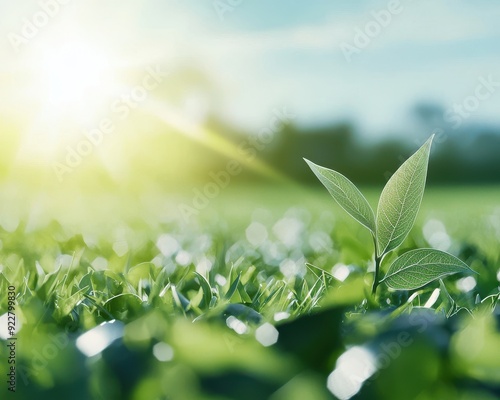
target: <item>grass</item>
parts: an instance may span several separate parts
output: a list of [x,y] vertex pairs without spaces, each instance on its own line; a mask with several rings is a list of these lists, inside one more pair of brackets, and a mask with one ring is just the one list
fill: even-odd
[[[364,272],[373,268],[369,233],[348,218],[321,189],[229,186],[192,220],[180,220],[177,203],[192,201],[190,192],[175,197],[157,194],[123,198],[117,194],[76,197],[39,197],[36,206],[17,200],[1,218],[0,282],[1,316],[6,313],[7,287],[14,284],[17,294],[16,314],[20,324],[17,349],[17,396],[42,398],[113,399],[257,399],[320,399],[358,390],[360,398],[427,398],[494,399],[500,386],[498,290],[500,223],[500,188],[431,188],[426,191],[417,223],[399,252],[415,247],[443,246],[480,273],[473,281],[457,276],[413,292],[391,292],[382,284],[377,299],[369,298],[371,282]],[[363,189],[372,205],[380,191]],[[349,369],[349,356],[363,365]],[[1,362],[0,374],[7,374],[8,362]],[[0,357],[7,360],[7,346],[1,346]],[[378,364],[376,372],[368,366]]]

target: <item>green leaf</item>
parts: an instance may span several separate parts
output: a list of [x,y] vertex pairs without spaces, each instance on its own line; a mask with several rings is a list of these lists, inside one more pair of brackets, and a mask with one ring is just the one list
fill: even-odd
[[383,280],[389,287],[399,290],[409,290],[419,288],[435,280],[443,277],[449,275],[462,272],[466,273],[475,272],[459,259],[443,251],[432,249],[417,249],[406,252],[393,262]]
[[136,288],[137,288],[141,280],[149,280],[153,278],[154,272],[154,264],[150,262],[143,262],[136,265],[129,270],[126,275],[128,281]]
[[413,225],[417,215],[423,195],[425,186],[430,149],[433,137],[432,135],[423,146],[418,150],[407,160],[403,164],[393,175],[387,183],[383,190],[379,201],[376,219],[377,245],[378,250],[377,254],[379,257],[397,247],[403,242],[410,231]]
[[69,313],[75,308],[79,301],[84,298],[83,293],[87,291],[89,286],[82,288],[76,292],[68,298],[58,302],[58,315],[61,317],[71,314]]
[[114,296],[106,301],[103,305],[106,310],[116,319],[120,319],[131,318],[139,314],[141,310],[143,303],[140,297],[134,294],[130,293],[125,293]]
[[317,165],[306,159],[304,159],[316,176],[326,188],[337,203],[354,218],[359,222],[366,227],[373,233],[375,233],[375,217],[372,209],[364,196],[351,181],[341,174],[335,171]]

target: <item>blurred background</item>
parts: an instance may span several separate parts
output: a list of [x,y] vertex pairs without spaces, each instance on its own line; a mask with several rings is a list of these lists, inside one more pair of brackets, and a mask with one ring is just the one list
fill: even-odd
[[0,94],[0,177],[3,188],[66,194],[83,190],[123,190],[128,193],[155,191],[193,194],[194,187],[203,192],[206,184],[215,183],[222,191],[227,171],[232,185],[317,183],[301,158],[339,170],[358,184],[382,185],[394,170],[432,134],[437,134],[430,165],[429,184],[495,184],[500,180],[500,85],[498,44],[500,7],[488,0],[473,4],[463,1],[328,2],[244,1],[93,1],[26,1],[21,4],[2,0]]
[[[500,219],[500,5],[488,0],[301,1],[229,0],[84,0],[0,0],[0,326],[6,326],[6,288],[14,284],[18,290],[18,398],[77,399],[301,399],[355,398],[492,400],[500,398],[498,310]],[[374,206],[386,180],[433,134],[427,189],[415,226],[399,251],[424,246],[451,252],[479,273],[475,276],[455,276],[412,293],[391,292],[382,285],[381,304],[366,300],[374,268],[370,234],[333,203],[302,158],[337,170],[356,183]],[[415,344],[390,355],[400,333],[411,334]],[[363,362],[369,366],[351,388],[345,376],[360,371]],[[389,367],[374,367],[374,360],[390,356]],[[0,357],[7,361],[7,346],[1,346]],[[5,376],[8,364],[0,362],[0,375]],[[1,340],[9,338],[0,328]]]

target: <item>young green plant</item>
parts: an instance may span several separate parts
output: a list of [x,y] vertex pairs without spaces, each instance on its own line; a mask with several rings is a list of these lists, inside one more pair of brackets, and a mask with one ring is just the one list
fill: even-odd
[[452,255],[436,249],[418,249],[409,251],[401,255],[392,263],[383,279],[379,280],[381,262],[387,254],[401,245],[409,233],[415,221],[421,202],[425,186],[429,156],[433,135],[409,158],[405,161],[389,180],[385,186],[380,197],[376,215],[366,199],[358,189],[348,178],[336,171],[319,166],[308,160],[304,159],[317,177],[326,188],[337,203],[355,219],[369,230],[373,239],[375,251],[375,271],[372,289],[372,294],[376,293],[377,286],[383,281],[394,290],[410,290],[419,288],[433,281],[448,275],[463,272],[474,272],[464,262]]

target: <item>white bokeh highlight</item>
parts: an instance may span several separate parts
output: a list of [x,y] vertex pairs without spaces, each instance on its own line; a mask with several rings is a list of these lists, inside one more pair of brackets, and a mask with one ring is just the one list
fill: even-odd
[[256,329],[255,336],[257,341],[266,347],[272,346],[274,344],[278,341],[279,333],[275,327],[269,323],[265,323]]
[[105,322],[83,334],[77,339],[76,344],[77,348],[87,357],[91,357],[101,353],[104,350],[116,340],[122,337],[124,332],[124,324],[119,321],[113,320],[108,322]]
[[376,360],[373,354],[368,350],[360,346],[356,346],[349,349],[341,355],[337,361],[335,370],[328,376],[327,383],[327,387],[333,395],[334,395],[340,400],[347,400],[357,394],[366,380],[375,373],[377,369],[376,364]]

